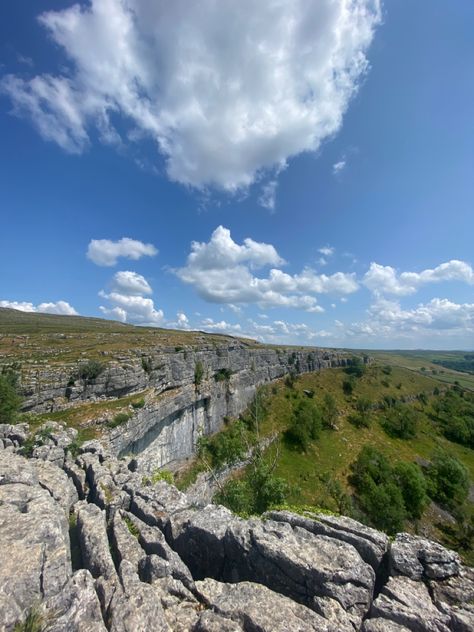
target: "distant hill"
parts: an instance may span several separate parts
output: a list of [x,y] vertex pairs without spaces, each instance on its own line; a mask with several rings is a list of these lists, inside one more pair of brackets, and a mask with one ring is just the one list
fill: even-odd
[[77,332],[77,333],[98,331],[121,332],[128,330],[137,329],[132,325],[128,325],[121,322],[91,317],[60,315],[32,312],[26,312],[9,308],[0,307],[0,333],[4,333],[8,334],[15,333],[19,334],[28,333],[46,333],[51,331],[70,332]]

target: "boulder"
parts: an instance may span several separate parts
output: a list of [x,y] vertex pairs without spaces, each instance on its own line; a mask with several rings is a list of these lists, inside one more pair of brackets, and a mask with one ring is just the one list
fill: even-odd
[[458,554],[447,549],[438,543],[406,533],[398,533],[389,550],[390,571],[391,575],[402,575],[418,581],[423,578],[432,579],[445,579],[459,574],[461,567],[461,561]]

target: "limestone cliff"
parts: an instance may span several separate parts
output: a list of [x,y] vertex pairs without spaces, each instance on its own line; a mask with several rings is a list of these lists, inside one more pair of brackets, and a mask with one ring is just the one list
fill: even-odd
[[81,377],[81,369],[87,365],[86,359],[73,363],[56,365],[51,363],[26,366],[22,373],[23,410],[40,412],[51,411],[97,399],[122,397],[131,393],[146,392],[145,406],[134,414],[128,422],[111,432],[107,438],[109,448],[114,455],[135,454],[143,467],[152,469],[193,454],[199,436],[209,434],[221,428],[224,417],[235,417],[245,409],[255,393],[257,386],[292,373],[297,374],[345,365],[350,357],[343,352],[310,348],[277,348],[262,346],[252,347],[239,340],[224,339],[221,343],[201,344],[197,347],[180,348],[168,347],[133,349],[120,356],[104,357],[103,369],[95,378]]

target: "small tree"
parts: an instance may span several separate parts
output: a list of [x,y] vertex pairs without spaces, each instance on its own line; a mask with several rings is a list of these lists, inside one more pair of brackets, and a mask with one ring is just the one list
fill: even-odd
[[4,367],[0,376],[0,423],[12,423],[15,419],[21,403],[21,398],[17,392],[18,384],[17,374],[13,371]]
[[195,385],[198,386],[201,382],[203,378],[204,372],[204,368],[202,364],[202,362],[198,361],[195,366],[194,381]]
[[394,468],[395,477],[401,490],[406,510],[409,517],[416,519],[420,518],[428,502],[427,491],[427,484],[419,466],[414,463],[400,462]]
[[331,429],[335,428],[338,415],[338,409],[336,400],[333,395],[329,393],[325,393],[323,400],[323,420],[324,426]]
[[469,489],[469,478],[468,473],[464,465],[455,458],[443,452],[439,452],[433,458],[430,465],[427,470],[428,494],[436,501],[452,509],[463,504],[468,495]]

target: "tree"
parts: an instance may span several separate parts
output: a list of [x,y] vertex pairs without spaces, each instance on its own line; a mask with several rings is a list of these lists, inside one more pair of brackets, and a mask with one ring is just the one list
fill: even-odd
[[435,501],[452,509],[463,504],[468,495],[469,489],[469,478],[468,473],[464,465],[455,458],[443,452],[439,452],[433,458],[426,472],[428,485],[428,493]]
[[302,450],[306,450],[308,448],[310,441],[318,438],[322,427],[321,412],[315,403],[309,399],[304,399],[299,402],[294,413],[289,427],[286,432],[287,439]]
[[323,400],[323,420],[324,426],[331,429],[335,428],[338,415],[338,409],[336,401],[333,395],[329,393],[325,393]]
[[396,480],[401,490],[405,507],[409,518],[419,519],[428,502],[427,491],[427,484],[419,466],[414,463],[400,462],[395,466],[394,471]]
[[418,414],[413,408],[399,403],[386,411],[384,418],[381,423],[386,433],[393,437],[404,439],[413,438],[416,434],[418,419]]
[[14,422],[21,403],[21,398],[17,392],[18,384],[17,374],[13,371],[4,367],[0,376],[0,423],[10,423]]

